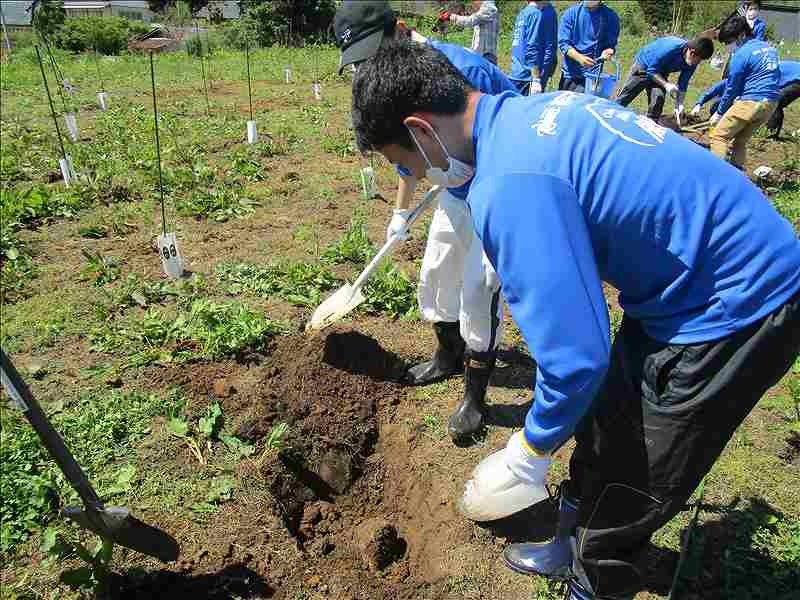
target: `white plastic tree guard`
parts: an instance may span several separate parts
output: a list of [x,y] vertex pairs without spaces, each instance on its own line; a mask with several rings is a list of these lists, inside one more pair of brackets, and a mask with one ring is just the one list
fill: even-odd
[[106,111],[108,107],[108,94],[105,92],[97,92],[98,105],[102,111]]
[[73,142],[77,142],[79,138],[79,131],[76,114],[73,112],[69,112],[64,114],[64,118],[67,129],[70,137]]
[[184,270],[183,260],[178,245],[175,232],[169,232],[158,236],[158,245],[164,271],[170,279],[177,279],[183,276]]
[[248,120],[247,123],[247,143],[252,145],[257,143],[257,128],[255,120]]

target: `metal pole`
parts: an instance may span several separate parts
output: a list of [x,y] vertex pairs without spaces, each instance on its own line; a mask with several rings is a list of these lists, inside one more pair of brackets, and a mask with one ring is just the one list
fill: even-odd
[[206,81],[204,62],[203,54],[202,53],[202,48],[201,51],[200,59],[201,65],[201,71],[203,80],[204,90],[206,100],[207,108],[207,116],[210,116],[210,104],[208,95],[208,91]]
[[63,92],[63,78],[51,50],[45,39],[45,48],[48,52],[48,56],[55,79],[61,83],[57,87],[65,113],[69,112]]
[[57,118],[45,73],[42,59],[38,43],[35,47],[43,79],[44,85],[48,99],[57,133],[64,160],[68,160],[62,138]]
[[251,122],[254,120],[253,111],[252,91],[251,78],[250,62],[249,43],[249,35],[246,38],[246,60],[247,64],[248,86]]
[[2,27],[5,41],[9,55],[9,61],[11,57],[11,53],[12,49],[10,39],[7,31],[5,18],[2,11],[2,9],[0,6],[0,23],[2,23]]
[[166,236],[166,223],[165,210],[164,189],[161,163],[160,144],[158,122],[158,117],[154,73],[153,53],[151,49],[150,54],[150,64],[153,104],[154,110],[154,117],[156,144],[158,165],[159,185],[161,202],[162,222],[162,233]]
[[96,47],[94,49],[94,54],[98,77],[101,87],[101,92],[105,92],[105,88],[104,83],[101,72],[99,62],[98,55]]

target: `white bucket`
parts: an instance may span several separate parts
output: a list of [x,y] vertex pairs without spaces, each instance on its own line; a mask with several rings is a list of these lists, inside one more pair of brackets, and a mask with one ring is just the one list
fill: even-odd
[[76,115],[70,112],[71,113],[65,113],[64,117],[66,126],[70,137],[73,142],[77,142],[79,138],[79,132]]
[[97,94],[98,102],[99,106],[102,111],[106,111],[108,107],[108,98],[107,93],[103,92],[98,92]]
[[285,83],[290,83],[291,79],[291,69],[288,67],[286,67],[284,72],[285,76]]
[[66,187],[70,187],[72,180],[72,173],[71,169],[70,164],[66,159],[62,158],[58,160],[63,179]]
[[158,240],[158,245],[164,271],[170,278],[175,279],[182,277],[184,271],[182,258],[178,246],[175,233],[172,232],[159,235]]
[[313,85],[313,90],[314,96],[317,101],[321,101],[322,100],[321,93],[321,86],[319,82],[315,82]]
[[247,123],[247,144],[257,144],[257,132],[256,121],[250,119]]

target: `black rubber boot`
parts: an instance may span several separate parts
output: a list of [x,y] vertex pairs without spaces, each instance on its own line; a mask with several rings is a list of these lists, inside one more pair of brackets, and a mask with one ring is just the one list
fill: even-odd
[[405,382],[410,385],[426,385],[449,377],[462,372],[463,367],[465,343],[461,337],[459,322],[434,322],[433,327],[438,342],[438,346],[431,360],[412,366],[406,373]]
[[492,351],[480,353],[467,350],[465,356],[465,382],[464,397],[462,402],[448,421],[448,432],[452,439],[457,442],[468,438],[479,431],[487,410],[485,396],[489,381],[496,362],[496,352]]

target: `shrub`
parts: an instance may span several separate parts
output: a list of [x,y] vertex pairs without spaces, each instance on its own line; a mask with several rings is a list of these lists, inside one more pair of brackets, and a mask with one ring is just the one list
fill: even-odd
[[246,12],[243,18],[224,26],[224,37],[229,47],[240,49],[244,47],[246,37],[249,31],[251,43],[266,46],[278,43],[298,43],[301,39],[305,43],[324,40],[328,33],[336,8],[334,0],[274,0],[269,2],[249,1],[241,3]]
[[72,19],[68,19],[62,28],[54,37],[55,44],[59,47],[72,52],[82,52],[95,49],[99,52],[105,54],[118,54],[127,48],[129,39],[147,32],[150,28],[145,24],[138,21],[133,21],[120,17],[108,17],[88,16]]

